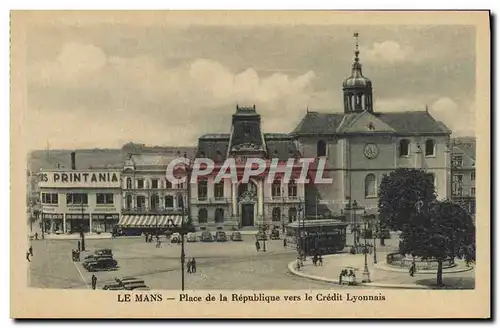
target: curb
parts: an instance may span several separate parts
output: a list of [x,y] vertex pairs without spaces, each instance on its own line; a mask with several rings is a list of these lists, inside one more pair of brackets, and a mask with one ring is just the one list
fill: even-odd
[[[372,283],[361,283],[357,286],[365,286],[379,288],[405,289],[419,289],[428,290],[432,287],[409,284],[394,284]],[[326,282],[337,285],[339,284],[338,280],[306,274],[296,270],[294,267],[295,261],[293,261],[288,264],[288,270],[293,274],[297,276],[312,280]]]
[[[401,268],[403,269],[397,268],[395,268],[388,266],[386,262],[380,262],[375,265],[375,268],[383,271],[390,272],[407,273],[409,269]],[[474,268],[473,266],[467,267],[459,267],[457,264],[456,266],[449,269],[443,269],[443,275],[450,274],[465,272],[473,270]],[[417,270],[416,274],[423,274],[427,275],[428,274],[436,275],[437,274],[437,270]]]

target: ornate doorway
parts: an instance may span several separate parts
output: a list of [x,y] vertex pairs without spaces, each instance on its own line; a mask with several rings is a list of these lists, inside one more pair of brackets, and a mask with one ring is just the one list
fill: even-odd
[[240,207],[240,218],[242,227],[249,226],[254,226],[255,213],[257,204],[257,186],[251,181],[247,183],[243,183],[238,186],[238,200]]
[[242,204],[242,214],[241,218],[242,224],[243,227],[248,226],[253,226],[254,224],[254,204]]

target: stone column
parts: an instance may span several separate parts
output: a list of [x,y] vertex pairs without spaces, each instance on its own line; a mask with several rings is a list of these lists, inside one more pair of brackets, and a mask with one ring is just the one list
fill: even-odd
[[262,179],[260,180],[258,180],[258,215],[259,217],[263,217],[264,213],[263,214],[264,202],[264,184]]
[[234,217],[237,216],[237,185],[238,184],[234,183],[232,185],[232,214]]
[[63,217],[63,233],[66,233],[66,218],[64,214]]
[[92,233],[93,229],[92,228],[92,216],[89,212],[89,233]]

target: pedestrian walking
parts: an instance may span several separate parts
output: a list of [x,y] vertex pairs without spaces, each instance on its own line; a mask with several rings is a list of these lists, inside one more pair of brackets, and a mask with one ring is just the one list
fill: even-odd
[[92,275],[91,281],[92,289],[95,290],[96,288],[97,281],[97,277],[94,275]]
[[32,257],[33,257],[33,249],[31,245],[29,248],[29,252]]
[[260,250],[260,244],[258,240],[257,240],[255,244],[256,250],[258,253]]
[[77,248],[79,252],[81,249],[81,243],[79,240],[77,243]]
[[191,273],[196,273],[196,262],[194,256],[191,260]]
[[152,243],[153,237],[153,235],[149,235],[149,243]]
[[148,234],[146,233],[144,233],[145,239],[145,243],[148,243]]
[[317,266],[318,259],[318,255],[316,254],[314,255],[312,260],[314,265]]
[[320,254],[318,259],[319,261],[319,265],[322,266],[323,264],[323,259],[321,254]]
[[285,249],[287,246],[287,241],[285,237],[283,240],[283,245]]
[[413,277],[416,271],[416,265],[414,260],[413,260],[410,268],[409,271],[410,276]]
[[26,258],[29,263],[30,261],[29,255],[30,256],[29,250],[26,254]]
[[38,240],[38,234],[36,231],[35,236],[35,240]]
[[187,273],[192,273],[192,264],[191,260],[188,260],[187,265]]

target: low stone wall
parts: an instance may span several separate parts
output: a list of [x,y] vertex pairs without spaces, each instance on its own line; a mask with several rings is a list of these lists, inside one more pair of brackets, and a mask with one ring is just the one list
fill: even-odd
[[[398,253],[389,253],[386,257],[386,261],[388,265],[397,268],[410,268],[413,262],[413,258],[404,256]],[[422,260],[421,258],[415,257],[416,270],[437,270],[438,264],[437,260],[433,259]],[[451,268],[456,266],[454,259],[450,258],[447,260],[443,261],[443,269]]]

